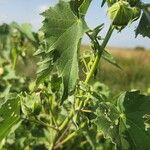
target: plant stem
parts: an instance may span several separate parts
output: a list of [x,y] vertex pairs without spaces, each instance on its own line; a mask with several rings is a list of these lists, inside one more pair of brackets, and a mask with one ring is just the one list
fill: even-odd
[[95,60],[89,73],[86,78],[85,83],[88,83],[94,74],[96,70],[98,65],[103,52],[103,51],[107,44],[113,32],[114,28],[114,26],[110,25],[109,29],[103,42],[101,46],[99,44],[99,51],[98,52]]
[[57,128],[58,128],[58,125],[53,113],[51,109],[50,110],[51,116],[54,123]]
[[78,132],[74,132],[70,134],[69,134],[64,140],[56,144],[53,149],[57,149],[58,148],[65,143],[78,134],[76,133]]
[[63,122],[59,128],[60,131],[62,131],[66,126],[74,115],[75,113],[74,109],[73,108],[68,116]]
[[65,129],[63,133],[59,136],[58,140],[54,143],[57,143],[54,145],[57,145],[64,137],[68,131],[71,125],[70,123]]
[[40,125],[44,126],[48,128],[51,128],[57,131],[58,133],[59,129],[55,127],[45,123],[37,118],[38,117],[33,117],[36,119],[31,119],[29,120],[35,122],[33,123],[42,124]]
[[[95,58],[94,64],[93,64],[89,74],[88,74],[86,79],[85,82],[86,83],[88,83],[95,72],[95,70],[96,70],[101,57],[104,49],[106,46],[113,32],[114,28],[114,26],[110,25],[109,29],[103,42],[101,46],[99,44],[99,50],[97,54],[96,59]],[[63,131],[66,127],[70,121],[72,117],[76,114],[74,109],[73,107],[69,115],[63,122],[60,126],[59,129],[59,131]],[[66,142],[66,139],[68,142],[68,138],[71,139],[69,138],[71,137],[67,137],[64,141],[62,141],[59,145],[65,142]],[[81,102],[79,106],[80,110],[81,109],[83,102]],[[58,147],[57,145],[56,147]]]

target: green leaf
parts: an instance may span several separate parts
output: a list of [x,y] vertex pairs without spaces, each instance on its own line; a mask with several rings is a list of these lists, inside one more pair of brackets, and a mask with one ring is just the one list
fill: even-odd
[[107,2],[107,3],[109,7],[118,1],[116,0],[103,0],[101,6],[102,8],[106,2]]
[[6,36],[10,33],[10,29],[9,25],[4,23],[5,24],[0,25],[0,33],[1,37],[2,35],[6,35]]
[[77,1],[78,0],[74,1],[70,1],[70,5],[73,12],[79,17],[85,16],[86,13],[92,0],[83,0]]
[[11,97],[9,97],[6,101],[2,101],[1,99],[0,106],[0,141],[8,135],[11,130],[12,127],[17,123],[18,123],[18,122],[20,118],[20,103],[19,98],[17,98],[11,95]]
[[103,0],[101,6],[102,8],[106,2],[106,0]]
[[85,15],[86,14],[90,4],[92,0],[83,0],[83,1],[80,7],[79,6],[79,10],[80,14]]
[[100,107],[97,111],[97,118],[96,123],[98,127],[98,130],[103,132],[106,138],[111,138],[114,144],[115,142],[117,149],[128,149],[145,150],[150,147],[150,130],[147,119],[150,114],[150,97],[142,95],[137,91],[133,92],[127,92],[121,95],[118,100],[117,103],[117,107],[115,107],[115,105],[105,102],[100,103]]
[[48,49],[45,53],[45,57],[43,57],[43,61],[44,61],[46,57],[48,58],[52,57],[53,58],[53,62],[52,61],[48,62],[44,62],[42,63],[41,67],[41,71],[38,72],[41,74],[38,78],[40,78],[39,83],[41,79],[42,80],[41,76],[49,76],[48,70],[52,70],[53,69],[51,63],[55,64],[53,66],[57,67],[58,70],[60,74],[63,78],[63,82],[65,91],[65,95],[68,95],[74,88],[78,79],[78,52],[83,35],[88,29],[88,28],[85,22],[82,18],[78,18],[74,13],[71,8],[70,2],[66,2],[60,1],[55,7],[51,7],[46,11],[42,14],[45,18],[44,22],[43,20],[43,24],[42,31],[44,32],[46,40],[48,44]]
[[15,22],[13,22],[12,25],[12,27],[16,28],[16,29],[24,35],[27,37],[25,38],[28,38],[31,42],[35,42],[36,41],[32,31],[32,27],[31,24],[25,23],[21,25],[20,25]]
[[149,37],[150,39],[150,8],[146,8],[148,9],[144,9],[141,19],[138,26],[136,30],[136,36],[140,34],[141,35],[144,37]]
[[120,69],[122,68],[117,64],[117,63],[114,57],[109,53],[105,50],[104,50],[102,55],[103,59],[104,59],[111,64]]
[[133,14],[132,18],[132,22],[133,22],[139,19],[141,15],[141,9],[137,7],[132,7]]
[[[98,35],[103,28],[104,26],[104,24],[102,24],[98,26],[97,27],[90,31],[89,30],[88,36],[90,37],[91,41],[91,42],[95,40],[95,38],[98,38]],[[99,36],[99,38],[100,38],[100,37]]]
[[5,24],[0,25],[0,41],[1,49],[0,54],[2,58],[5,54],[1,51],[3,50],[5,50],[3,49],[7,50],[9,46],[8,44],[8,40],[10,35],[10,32],[11,30],[9,25],[4,23]]
[[126,130],[125,135],[129,138],[125,138],[127,139],[131,147],[133,148],[131,149],[142,150],[146,149],[150,147],[150,128],[148,129],[146,129],[145,122],[146,121],[145,117],[148,115],[150,115],[150,98],[149,96],[141,95],[139,91],[134,91],[136,92],[127,92],[126,94],[122,95],[118,101],[118,106],[121,113],[122,115],[124,112],[125,118],[123,116],[122,120],[123,124],[126,124]]
[[118,2],[118,0],[107,0],[108,6],[114,5],[113,4]]
[[121,134],[119,131],[119,124],[118,126],[119,120],[119,112],[116,107],[112,104],[108,102],[107,103],[103,102],[101,102],[98,109],[97,110],[97,115],[96,124],[98,128],[98,131],[103,132],[105,138],[108,139],[106,138],[111,138],[112,142],[115,143],[117,148],[124,149],[122,148],[121,137],[120,138]]
[[132,7],[137,6],[141,4],[141,0],[127,0],[131,6]]

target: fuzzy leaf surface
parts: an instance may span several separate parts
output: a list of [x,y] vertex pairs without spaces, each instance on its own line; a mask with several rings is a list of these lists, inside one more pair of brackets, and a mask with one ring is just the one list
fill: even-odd
[[113,142],[116,145],[117,149],[134,149],[139,150],[148,149],[150,146],[150,128],[146,128],[147,117],[145,117],[150,115],[150,97],[142,95],[137,91],[133,92],[127,92],[121,95],[118,101],[117,107],[115,107],[115,105],[108,103],[104,103],[103,101],[100,105],[100,109],[98,109],[97,113],[98,117],[96,121],[97,127],[98,125],[98,130],[102,131],[104,134],[106,138],[111,138]]
[[[78,65],[78,52],[83,35],[88,29],[88,28],[85,22],[82,18],[78,18],[72,10],[70,2],[66,2],[60,1],[55,7],[51,7],[46,11],[43,14],[44,18],[42,30],[44,32],[46,40],[48,44],[48,50],[44,52],[48,55],[52,52],[53,54],[53,62],[55,67],[57,67],[60,74],[63,78],[63,82],[65,91],[65,95],[68,95],[69,92],[73,90],[75,86],[78,79],[78,70],[79,72]],[[42,65],[46,68],[42,69],[42,74],[46,74],[47,77],[48,75],[45,71],[50,70],[52,69],[48,67],[52,65],[46,65],[45,67],[44,62]]]
[[35,42],[35,38],[32,31],[32,27],[31,24],[25,23],[21,25],[20,25],[15,22],[14,23],[13,21],[12,26],[15,28],[28,38],[30,41]]
[[7,135],[10,131],[13,126],[19,121],[20,115],[20,108],[19,99],[14,97],[12,97],[8,98],[6,101],[2,101],[1,99],[0,108],[0,142],[4,137],[8,136]]

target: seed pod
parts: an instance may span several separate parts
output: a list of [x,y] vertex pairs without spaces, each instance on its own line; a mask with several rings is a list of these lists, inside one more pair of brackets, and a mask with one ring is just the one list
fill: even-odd
[[120,1],[114,4],[108,9],[108,14],[109,14],[111,21],[112,19],[112,24],[116,26],[125,26],[129,23],[132,18],[133,14],[132,8],[130,6],[128,2],[122,1]]

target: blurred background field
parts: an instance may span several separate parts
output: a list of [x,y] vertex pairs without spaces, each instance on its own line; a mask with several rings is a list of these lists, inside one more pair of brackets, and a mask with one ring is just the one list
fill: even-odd
[[[145,49],[143,48],[145,47],[136,47],[135,49],[123,48],[107,48],[107,49],[114,57],[119,65],[123,69],[119,69],[114,66],[103,60],[100,65],[97,76],[97,80],[102,81],[100,82],[104,83],[109,86],[112,91],[112,93],[116,93],[127,90],[136,89],[140,90],[144,92],[150,87],[150,51]],[[89,47],[87,46],[83,46],[81,50],[82,51],[90,50],[89,49]]]
[[[104,60],[101,61],[97,75],[97,80],[107,85],[111,90],[112,94],[115,94],[126,90],[137,89],[143,92],[146,92],[150,86],[150,50],[147,50],[142,47],[136,47],[135,49],[123,48],[107,48],[107,49],[114,57],[119,65],[122,69],[118,69],[118,68],[110,64]],[[18,73],[24,76],[27,76],[33,80],[36,78],[36,58],[32,56],[31,52],[29,55],[27,64],[18,63],[17,67]],[[91,50],[89,46],[85,45],[81,47],[81,51],[83,52]]]
[[[119,93],[119,92],[128,90],[135,89],[141,90],[142,92],[146,92],[149,87],[150,89],[150,49],[146,49],[143,47],[138,46],[133,49],[127,48],[107,47],[107,51],[112,54],[116,61],[122,69],[119,69],[114,66],[103,60],[100,63],[100,64],[96,78],[99,81],[105,84],[110,88],[112,93],[114,94]],[[37,65],[36,64],[38,61],[38,57],[32,55],[37,50],[34,46],[30,41],[26,40],[25,40],[23,44],[18,50],[19,55],[17,59],[17,64],[16,68],[17,70],[17,74],[21,75],[22,76],[28,77],[29,80],[33,80],[33,82],[36,78]],[[10,54],[8,53],[14,49],[12,49],[14,42],[13,42],[18,37],[11,37],[12,45],[11,43],[5,44],[2,42],[6,42],[10,35],[9,35],[5,37],[5,33],[4,36],[1,36],[0,49],[0,69],[2,70],[5,65],[5,63],[13,63],[9,60]],[[90,50],[90,46],[85,45],[81,45],[81,52],[89,52]],[[3,27],[7,26],[5,23]],[[4,56],[6,55],[7,57]]]

